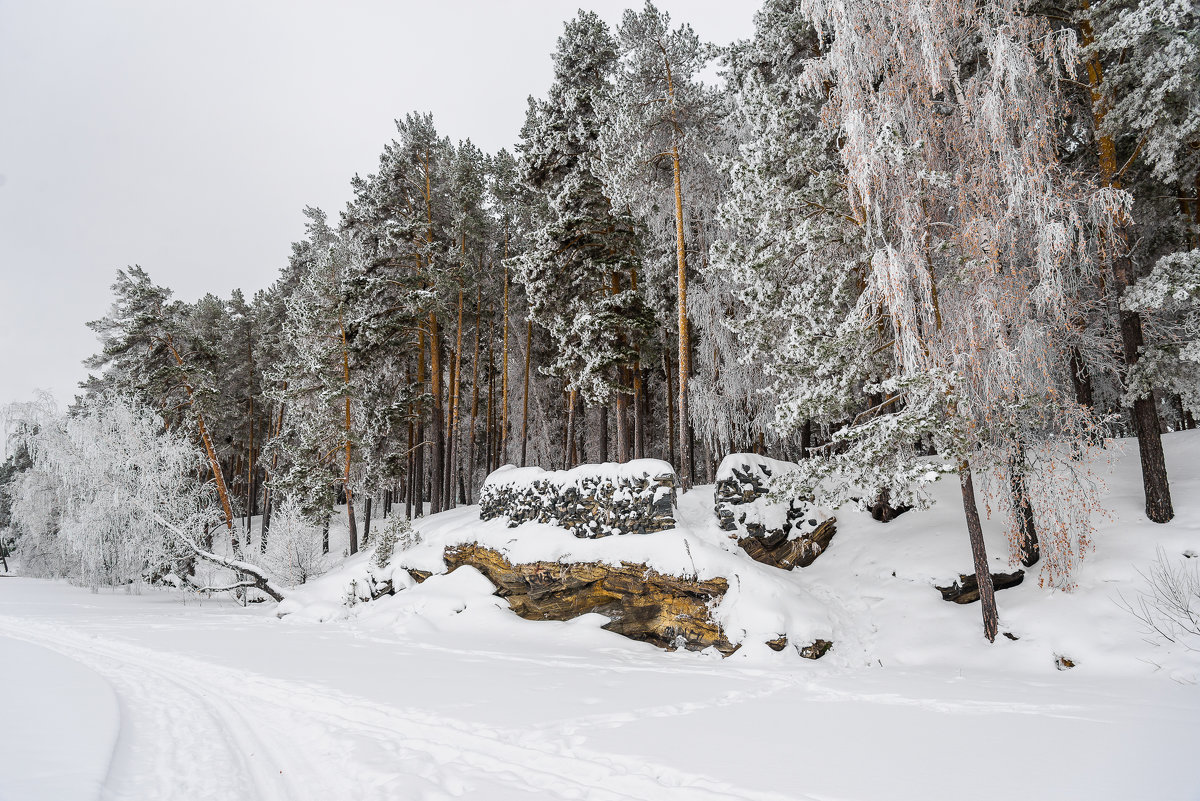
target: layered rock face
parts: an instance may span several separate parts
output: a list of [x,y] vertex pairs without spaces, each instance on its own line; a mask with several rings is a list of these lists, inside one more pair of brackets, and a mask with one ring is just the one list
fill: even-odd
[[757,561],[784,569],[808,566],[827,548],[836,531],[835,518],[809,502],[798,499],[774,501],[768,497],[773,479],[798,465],[747,453],[726,455],[718,468],[715,492],[715,511],[720,527],[731,534],[745,552]]
[[507,599],[513,611],[525,619],[566,621],[593,611],[611,618],[604,628],[634,639],[648,642],[663,648],[697,650],[714,647],[725,656],[736,650],[709,613],[729,588],[724,578],[701,580],[660,574],[643,565],[625,564],[618,566],[593,562],[565,563],[542,561],[514,564],[497,551],[475,544],[447,548],[444,558],[449,571],[466,564],[476,568],[499,588],[496,594]]
[[489,475],[480,492],[480,518],[485,520],[506,516],[512,528],[524,522],[541,522],[569,529],[578,537],[596,538],[617,534],[643,534],[675,528],[674,509],[678,482],[672,467],[664,461],[645,459],[622,464],[583,465],[567,471],[546,471],[539,468],[503,467]]

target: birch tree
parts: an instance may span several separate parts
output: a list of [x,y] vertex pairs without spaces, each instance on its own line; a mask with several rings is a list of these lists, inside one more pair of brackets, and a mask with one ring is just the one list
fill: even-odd
[[811,90],[831,87],[829,112],[841,128],[850,202],[863,227],[872,263],[863,297],[891,324],[898,377],[882,386],[910,414],[925,418],[924,429],[958,475],[987,638],[997,634],[997,615],[972,474],[972,460],[982,469],[998,462],[1020,436],[1025,407],[1046,430],[1077,438],[1089,417],[1061,390],[1066,360],[1054,344],[1071,323],[1072,281],[1092,269],[1093,229],[1112,225],[1129,201],[1122,192],[1076,184],[1058,165],[1053,110],[1058,102],[1057,80],[1076,63],[1070,34],[1053,32],[1018,0],[914,0],[897,4],[844,6],[823,0],[802,0],[802,6],[824,38],[821,58],[814,60],[808,79]]

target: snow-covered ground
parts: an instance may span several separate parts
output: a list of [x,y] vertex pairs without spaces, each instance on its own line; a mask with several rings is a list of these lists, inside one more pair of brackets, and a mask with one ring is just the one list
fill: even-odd
[[[1193,751],[1200,738],[1200,659],[1192,652],[1153,645],[1118,603],[1118,589],[1129,598],[1160,548],[1169,560],[1200,550],[1200,438],[1189,432],[1166,437],[1178,518],[1164,527],[1143,520],[1136,450],[1127,447],[1107,481],[1107,511],[1072,594],[1039,587],[1035,575],[998,595],[1002,630],[1020,637],[989,645],[981,636],[978,605],[948,605],[932,587],[970,569],[970,556],[953,481],[937,488],[938,505],[882,525],[847,509],[838,511],[839,532],[818,562],[773,583],[756,582],[759,604],[767,586],[787,608],[799,594],[818,620],[784,625],[827,631],[836,644],[819,662],[749,646],[728,659],[704,653],[668,653],[602,630],[599,615],[564,623],[519,621],[479,575],[464,568],[382,601],[339,612],[335,602],[349,576],[364,574],[366,556],[355,557],[289,605],[297,611],[279,620],[274,604],[241,608],[226,600],[198,600],[169,591],[99,592],[24,578],[0,578],[0,799],[487,799],[923,799],[946,796],[985,799],[1198,799],[1200,784]],[[700,489],[683,497],[679,531],[700,569],[727,567],[704,513],[712,492]],[[521,534],[459,510],[423,522],[427,544],[473,527],[484,538]],[[988,531],[994,569],[1008,569],[1006,545],[994,527]],[[576,542],[572,558],[615,545]],[[672,560],[667,533],[655,552],[654,559]],[[741,565],[738,575],[754,583],[761,566]],[[1060,654],[1077,663],[1071,671],[1054,668]]]

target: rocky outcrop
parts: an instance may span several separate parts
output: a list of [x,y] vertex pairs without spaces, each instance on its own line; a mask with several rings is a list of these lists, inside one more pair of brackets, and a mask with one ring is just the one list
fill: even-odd
[[566,563],[540,561],[514,565],[500,552],[473,544],[446,548],[445,561],[449,571],[466,564],[473,566],[498,587],[497,595],[504,598],[518,615],[529,620],[568,620],[593,611],[611,618],[605,629],[670,650],[681,648],[696,650],[714,647],[725,656],[736,650],[710,614],[726,592],[729,584],[722,578],[700,580],[660,574],[643,565],[625,564],[618,566],[592,562]]
[[[947,587],[935,586],[941,592],[943,600],[960,604],[971,603],[980,600],[977,577],[973,574],[961,574],[958,581]],[[1024,570],[1018,570],[1012,573],[992,573],[993,589],[997,591],[1019,585],[1023,582]]]
[[744,453],[726,456],[718,468],[714,499],[714,510],[721,528],[728,531],[746,553],[757,561],[784,569],[808,566],[827,548],[836,531],[835,519],[811,503],[801,499],[774,501],[768,498],[773,478],[798,465]]
[[[834,644],[830,641],[818,638],[808,645],[804,646],[796,646],[797,653],[804,658],[814,660],[819,659],[825,655]],[[777,652],[785,649],[788,644],[788,636],[783,635],[766,643],[768,647]]]
[[578,537],[596,538],[617,534],[644,534],[673,528],[677,478],[669,463],[647,459],[621,464],[583,465],[568,471],[545,471],[538,468],[503,467],[489,475],[480,492],[480,518],[486,520],[506,516],[510,526],[536,521],[567,528]]

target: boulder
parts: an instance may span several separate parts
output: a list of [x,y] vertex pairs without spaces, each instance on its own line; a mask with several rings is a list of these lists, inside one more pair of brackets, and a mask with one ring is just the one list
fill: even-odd
[[772,480],[780,474],[798,466],[793,463],[770,459],[755,454],[739,453],[725,457],[718,468],[714,499],[714,510],[721,528],[728,531],[746,553],[757,561],[787,570],[810,565],[828,546],[836,531],[836,519],[810,502],[802,499],[776,501],[769,498]]
[[611,619],[602,628],[667,649],[701,650],[712,646],[725,656],[737,650],[710,615],[729,587],[724,578],[701,580],[661,574],[644,565],[624,563],[619,566],[593,562],[567,563],[541,561],[513,564],[500,552],[475,544],[448,547],[443,555],[449,571],[466,564],[475,567],[497,587],[497,595],[506,599],[515,613],[529,620],[568,620],[594,611]]
[[[834,644],[830,641],[818,638],[808,645],[795,647],[798,653],[803,658],[814,660],[819,659],[825,655]],[[788,639],[786,635],[781,635],[775,639],[765,642],[767,646],[776,652],[781,651],[788,645]]]
[[512,527],[528,522],[547,523],[569,529],[578,537],[594,538],[620,534],[645,534],[674,528],[677,478],[669,463],[645,459],[622,464],[583,465],[567,471],[546,471],[539,468],[517,468],[505,466],[489,475],[480,491],[480,516],[483,521],[505,516]]

